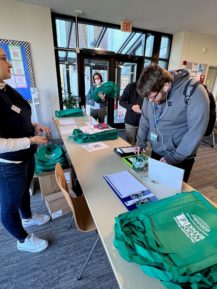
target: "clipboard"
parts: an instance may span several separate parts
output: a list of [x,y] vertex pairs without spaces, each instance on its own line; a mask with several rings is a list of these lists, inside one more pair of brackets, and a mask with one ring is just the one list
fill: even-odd
[[128,210],[132,210],[136,209],[139,205],[153,202],[157,200],[156,196],[146,187],[141,183],[132,175],[127,171],[123,171],[119,172],[108,175],[103,176],[105,180],[110,187],[121,201]]

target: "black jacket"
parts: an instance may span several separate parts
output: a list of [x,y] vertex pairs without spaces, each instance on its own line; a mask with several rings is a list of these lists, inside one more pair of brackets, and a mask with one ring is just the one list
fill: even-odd
[[[28,102],[22,98],[23,97],[12,88],[10,86],[6,85],[5,89],[0,90],[0,138],[18,138],[29,137],[34,136],[34,128],[31,122],[31,108]],[[0,153],[0,158],[17,161],[22,161],[27,159],[33,155],[36,149],[36,145],[32,145],[29,149],[26,149],[14,152]]]
[[141,114],[133,111],[132,108],[133,105],[138,104],[142,109],[143,99],[142,97],[138,95],[136,88],[136,83],[134,82],[129,84],[128,84],[124,90],[122,95],[120,98],[119,104],[127,110],[126,112],[125,119],[125,123],[135,126],[139,126],[139,123]]

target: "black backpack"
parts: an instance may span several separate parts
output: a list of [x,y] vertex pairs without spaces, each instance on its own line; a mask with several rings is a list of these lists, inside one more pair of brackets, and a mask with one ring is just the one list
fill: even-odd
[[[209,97],[210,105],[209,121],[207,127],[206,131],[204,135],[205,136],[209,136],[212,132],[215,125],[216,119],[216,103],[213,94],[209,91],[205,85],[203,85],[206,90]],[[198,82],[200,81],[196,82],[191,79],[187,82],[187,83],[184,89],[184,91],[183,93],[185,97],[185,103],[188,104],[188,102],[191,96],[198,85],[202,83]]]

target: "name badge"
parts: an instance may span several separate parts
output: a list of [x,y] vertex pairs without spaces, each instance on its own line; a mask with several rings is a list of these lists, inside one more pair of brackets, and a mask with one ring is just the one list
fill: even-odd
[[11,108],[11,110],[15,111],[16,113],[20,113],[21,111],[22,110],[18,107],[14,105],[12,105]]
[[150,136],[150,140],[153,142],[157,142],[158,138],[158,135],[155,133],[151,132]]

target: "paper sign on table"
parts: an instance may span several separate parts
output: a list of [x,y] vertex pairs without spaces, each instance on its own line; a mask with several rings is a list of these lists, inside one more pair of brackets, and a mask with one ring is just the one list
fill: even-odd
[[77,128],[77,126],[60,126],[59,128],[60,132],[62,135],[67,134],[72,134],[72,133],[75,128]]
[[184,170],[165,163],[156,160],[149,157],[148,162],[148,177],[165,185],[173,188],[177,190],[177,192],[180,192],[182,188],[183,177],[184,175]]
[[59,122],[60,126],[75,125],[76,125],[75,120],[73,119],[69,119],[65,118],[67,119],[59,119]]
[[83,145],[81,146],[89,152],[91,152],[101,150],[109,147],[108,145],[102,142],[94,142],[96,143],[91,143]]

